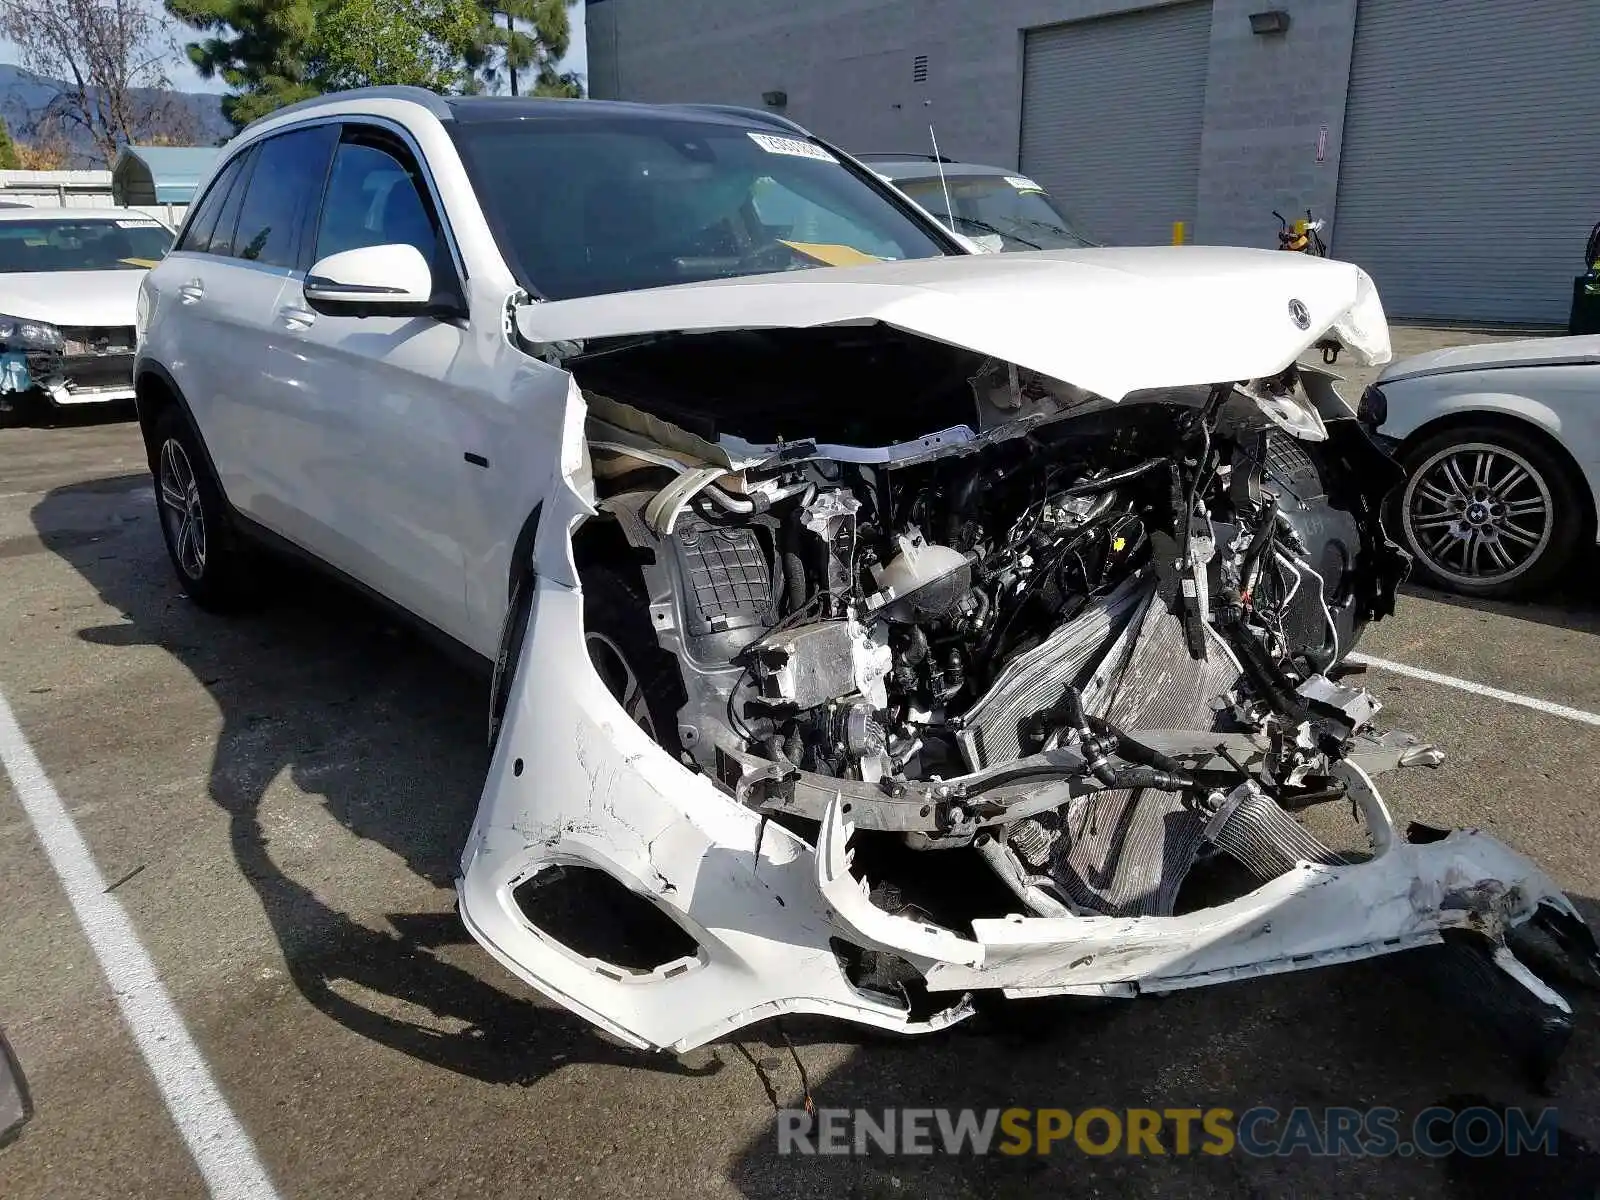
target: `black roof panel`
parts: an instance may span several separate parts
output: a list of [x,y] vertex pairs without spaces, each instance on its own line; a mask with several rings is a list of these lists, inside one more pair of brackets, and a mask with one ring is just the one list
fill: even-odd
[[791,132],[804,132],[799,126],[786,118],[756,109],[745,109],[728,106],[686,104],[678,105],[650,104],[625,101],[567,99],[542,97],[467,96],[444,98],[455,120],[461,124],[557,118],[568,120],[594,119],[601,120],[629,119],[690,120],[741,127],[765,127]]

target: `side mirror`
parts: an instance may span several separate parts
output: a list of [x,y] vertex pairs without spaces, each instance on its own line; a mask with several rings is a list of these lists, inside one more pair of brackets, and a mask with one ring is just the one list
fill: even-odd
[[434,288],[431,269],[421,252],[410,244],[387,244],[353,249],[328,256],[314,263],[304,282],[304,298],[311,308],[332,315],[416,315],[428,310]]

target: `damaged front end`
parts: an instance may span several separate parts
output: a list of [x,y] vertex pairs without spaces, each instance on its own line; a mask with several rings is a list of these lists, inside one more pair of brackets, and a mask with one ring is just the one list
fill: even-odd
[[[563,498],[541,520],[536,574],[508,625],[509,698],[460,887],[464,920],[488,949],[526,981],[632,1045],[683,1050],[770,1015],[820,1012],[906,1033],[938,1029],[970,1014],[975,994],[1136,996],[1446,944],[1463,947],[1540,1013],[1544,1056],[1564,1039],[1572,1011],[1516,951],[1518,930],[1540,930],[1580,970],[1594,969],[1594,939],[1554,882],[1510,848],[1478,831],[1398,831],[1372,777],[1441,761],[1434,746],[1376,728],[1377,700],[1333,677],[1366,623],[1390,613],[1407,560],[1383,532],[1378,509],[1396,474],[1322,375],[1294,366],[1250,383],[1132,391],[1117,404],[1017,365],[876,328],[621,341],[568,360],[587,407],[586,429],[569,428]],[[836,371],[845,360],[919,382],[925,410],[902,418],[940,434],[881,424],[879,443],[783,438],[796,412],[760,397],[817,393],[781,372]],[[1348,810],[1363,834],[1353,848],[1319,839],[1306,815]],[[814,420],[845,427],[856,402],[847,390],[815,405]],[[730,372],[736,395],[702,401],[700,370]],[[966,424],[943,422],[964,403]]]
[[59,327],[45,322],[0,316],[0,413],[37,397],[57,406],[132,399],[134,393],[132,379],[136,340],[134,327]]

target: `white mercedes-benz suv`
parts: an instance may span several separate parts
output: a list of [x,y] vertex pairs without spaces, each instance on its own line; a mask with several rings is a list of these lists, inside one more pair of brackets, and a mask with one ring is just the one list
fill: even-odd
[[[772,114],[717,107],[470,98],[386,89],[332,95],[278,112],[239,134],[141,295],[137,398],[164,534],[181,586],[213,610],[245,604],[274,549],[305,555],[493,663],[490,772],[457,879],[462,918],[484,947],[526,981],[637,1047],[690,1047],[767,1016],[810,1011],[917,1034],[969,1016],[977,994],[1132,996],[1450,943],[1517,998],[1543,1046],[1563,1040],[1571,1010],[1512,953],[1528,929],[1589,964],[1595,941],[1555,883],[1504,844],[1473,830],[1397,829],[1371,776],[1439,761],[1434,747],[1374,727],[1374,697],[1327,676],[1366,622],[1387,614],[1408,564],[1378,516],[1398,471],[1308,354],[1386,361],[1388,329],[1372,282],[1353,265],[1278,253],[1198,246],[975,254],[862,164]],[[1366,825],[1365,853],[1335,852],[1295,820],[1299,810],[1347,803]]]

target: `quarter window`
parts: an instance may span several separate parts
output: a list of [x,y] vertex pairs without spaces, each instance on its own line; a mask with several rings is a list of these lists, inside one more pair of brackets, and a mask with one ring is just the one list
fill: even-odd
[[230,190],[239,176],[242,162],[248,157],[248,152],[232,159],[209,189],[185,229],[182,237],[175,249],[179,251],[194,251],[205,252],[218,222],[219,216],[229,197]]
[[205,237],[196,239],[195,250],[225,257],[231,255],[234,236],[242,205],[251,180],[253,167],[258,155],[257,148],[250,148],[241,156],[236,178],[232,181],[227,195],[221,206],[214,228]]

